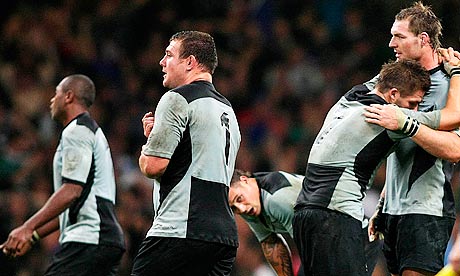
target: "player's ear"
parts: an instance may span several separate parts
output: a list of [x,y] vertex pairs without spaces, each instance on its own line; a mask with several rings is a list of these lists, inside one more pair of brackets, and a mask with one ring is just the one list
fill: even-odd
[[419,36],[421,40],[421,45],[424,46],[428,45],[430,41],[428,40],[430,40],[429,36],[426,32],[422,32]]
[[74,100],[75,96],[75,94],[73,90],[71,89],[70,89],[66,91],[65,94],[65,102],[68,103],[72,102]]
[[198,65],[198,61],[194,55],[190,55],[189,58],[188,56],[186,62],[187,66],[187,70],[190,70]]
[[389,93],[390,103],[394,103],[399,99],[400,95],[400,93],[398,89],[397,88],[394,88],[390,89]]

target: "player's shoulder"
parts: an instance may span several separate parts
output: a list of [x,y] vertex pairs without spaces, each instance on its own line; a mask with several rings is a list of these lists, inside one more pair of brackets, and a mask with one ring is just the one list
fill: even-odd
[[431,86],[435,88],[439,88],[446,89],[448,88],[450,82],[450,78],[449,76],[441,66],[437,66],[439,67],[434,68],[429,71],[430,73]]
[[62,136],[67,139],[86,139],[94,137],[97,131],[100,129],[97,123],[90,117],[88,113],[85,113],[80,115],[73,120],[67,125],[63,131]]
[[296,173],[292,173],[284,171],[278,171],[278,173],[282,175],[284,177],[292,184],[302,183],[304,178],[304,175],[301,175]]
[[287,194],[282,192],[278,192],[278,193],[271,194],[267,194],[267,195],[263,200],[263,207],[266,214],[271,217],[278,217],[282,216],[287,215],[292,211],[293,211],[293,205],[295,201]]
[[222,95],[217,91],[212,83],[207,81],[196,81],[189,84],[184,85],[170,90],[170,92],[174,92],[179,94],[186,99],[188,103],[190,103],[198,99],[208,98],[209,99],[213,99],[225,104],[231,107],[230,102]]

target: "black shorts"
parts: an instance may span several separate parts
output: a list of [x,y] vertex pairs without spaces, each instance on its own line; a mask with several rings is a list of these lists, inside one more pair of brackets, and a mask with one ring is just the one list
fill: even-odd
[[430,272],[436,272],[443,268],[445,252],[448,244],[455,220],[452,218],[418,214],[410,214],[408,215],[388,215],[386,223],[384,243],[383,249],[389,271],[394,274],[402,274],[403,270],[409,268],[413,268]]
[[340,275],[347,276],[364,276],[368,275],[365,253],[365,239],[367,238],[363,230],[361,222],[345,214],[327,209],[311,208],[305,208],[300,210],[296,210],[293,221],[293,231],[294,239],[298,249],[304,270],[305,275],[320,276]]
[[51,265],[46,271],[45,276],[60,276],[64,275],[69,276],[92,276],[96,275],[107,276],[117,275],[118,269],[124,250],[118,247],[70,242],[63,244],[60,250],[53,256]]
[[218,276],[230,275],[236,257],[237,247],[222,244],[182,238],[148,237],[142,242],[137,255],[134,260],[131,276],[148,276],[152,275],[159,276],[176,276],[189,275],[200,276],[213,275]]

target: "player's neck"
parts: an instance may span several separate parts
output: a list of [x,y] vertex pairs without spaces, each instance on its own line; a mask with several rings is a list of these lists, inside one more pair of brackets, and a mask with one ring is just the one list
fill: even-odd
[[390,93],[382,93],[376,88],[374,89],[370,92],[368,93],[371,94],[375,94],[382,98],[383,99],[388,103],[390,103],[389,95],[388,94]]
[[430,51],[428,51],[423,55],[421,57],[419,61],[420,63],[425,69],[430,70],[435,68],[439,66],[439,64],[438,55],[436,51],[430,48]]
[[68,110],[66,118],[62,121],[62,125],[65,126],[66,126],[73,120],[81,114],[85,112],[87,112],[87,110],[80,106],[76,107],[75,107]]
[[193,73],[189,76],[187,84],[188,83],[190,83],[198,81],[205,81],[213,83],[212,82],[212,76],[210,73],[206,72],[195,72],[197,73]]

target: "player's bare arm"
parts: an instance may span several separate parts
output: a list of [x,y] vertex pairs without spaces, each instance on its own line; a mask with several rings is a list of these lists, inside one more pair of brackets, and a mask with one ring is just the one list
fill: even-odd
[[168,165],[170,160],[166,158],[164,158],[153,156],[148,156],[141,153],[140,157],[139,158],[139,166],[142,173],[149,178],[156,179],[157,179],[162,176],[166,169]]
[[265,257],[269,262],[278,275],[286,276],[290,276],[294,275],[292,267],[291,254],[288,246],[285,240],[280,234],[272,233],[271,235],[261,242],[262,249]]
[[22,255],[30,249],[33,238],[34,232],[39,228],[54,220],[79,197],[83,188],[82,186],[74,184],[64,184],[61,188],[52,195],[41,209],[30,218],[22,225],[11,231],[6,242],[2,245],[2,249],[5,254],[12,256],[17,256]]

